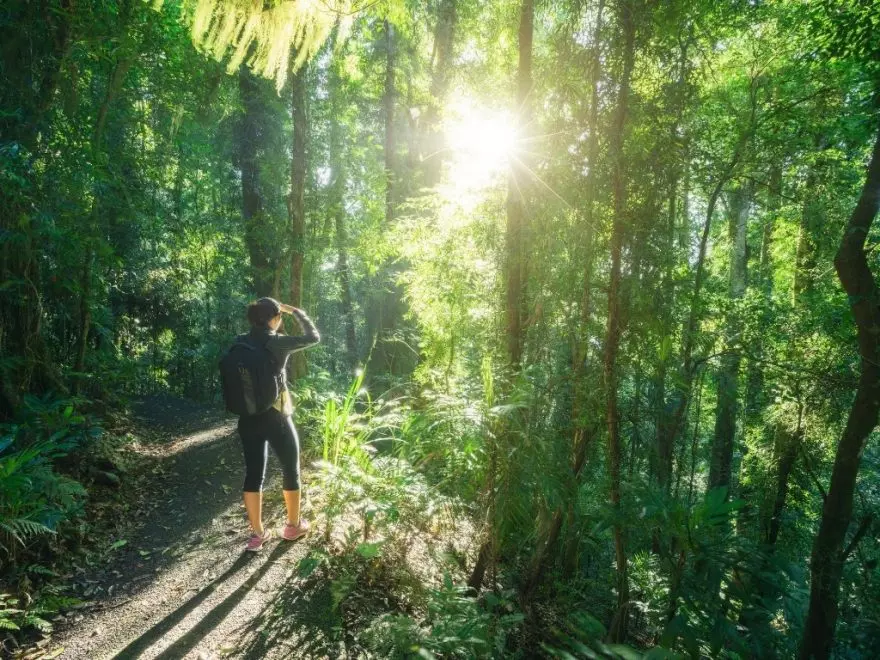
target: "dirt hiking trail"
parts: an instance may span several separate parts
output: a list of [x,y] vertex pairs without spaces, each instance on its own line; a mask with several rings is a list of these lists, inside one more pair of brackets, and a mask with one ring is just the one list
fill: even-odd
[[[202,406],[167,397],[150,397],[134,404],[135,418],[157,438],[142,448],[151,456],[149,477],[138,491],[141,512],[125,539],[119,539],[107,562],[74,578],[89,604],[61,619],[45,649],[48,657],[79,659],[128,658],[198,659],[241,658],[347,657],[343,636],[333,629],[329,587],[299,579],[296,565],[309,552],[310,537],[291,543],[274,539],[259,553],[244,553],[247,528],[240,492],[244,466],[234,422]],[[265,489],[264,522],[275,529],[283,519],[279,469],[274,455],[270,460]],[[310,514],[307,499],[303,511]]]

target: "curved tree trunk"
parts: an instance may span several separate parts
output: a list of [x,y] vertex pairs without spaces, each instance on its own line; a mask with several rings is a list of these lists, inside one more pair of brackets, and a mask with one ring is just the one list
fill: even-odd
[[814,542],[811,559],[811,587],[809,608],[800,647],[800,660],[825,659],[831,655],[838,612],[838,594],[845,555],[844,544],[852,515],[854,490],[863,450],[869,434],[876,428],[880,411],[880,337],[876,330],[880,325],[880,291],[869,266],[865,250],[865,243],[880,206],[880,134],[878,134],[860,198],[850,218],[834,261],[839,279],[847,295],[856,324],[861,367],[861,373],[855,398],[836,452],[829,490],[825,501],[819,530]]

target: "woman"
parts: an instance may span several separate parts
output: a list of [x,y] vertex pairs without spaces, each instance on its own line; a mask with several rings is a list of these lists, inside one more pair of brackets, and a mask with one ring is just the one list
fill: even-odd
[[[243,446],[246,472],[244,483],[244,501],[252,532],[246,547],[247,551],[258,551],[271,536],[271,531],[264,529],[262,521],[262,489],[270,444],[280,462],[283,474],[283,493],[287,511],[286,523],[279,533],[282,539],[293,541],[307,533],[310,524],[300,516],[301,501],[298,436],[292,421],[293,407],[287,388],[285,367],[291,353],[316,344],[320,341],[319,333],[310,319],[302,310],[279,302],[271,298],[262,298],[248,306],[247,315],[251,325],[249,336],[257,344],[264,345],[273,357],[282,375],[282,385],[279,396],[270,409],[256,415],[240,417],[238,427]],[[277,333],[282,324],[282,312],[294,315],[305,334],[299,336],[289,336]]]

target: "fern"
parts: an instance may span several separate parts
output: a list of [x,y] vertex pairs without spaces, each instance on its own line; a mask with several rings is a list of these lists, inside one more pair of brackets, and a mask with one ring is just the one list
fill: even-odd
[[32,612],[26,612],[22,618],[23,626],[32,627],[44,633],[50,633],[53,629],[51,622]]
[[22,613],[22,610],[11,606],[18,605],[18,600],[5,593],[0,593],[0,630],[20,630],[20,626],[16,623],[15,618]]
[[[343,37],[351,26],[353,14],[350,0],[304,0],[296,2],[280,2],[266,3],[261,0],[195,0],[192,16],[192,35],[195,43],[219,60],[231,53],[227,69],[233,73],[244,63],[258,73],[275,81],[278,91],[282,89],[289,71],[296,71],[317,53],[338,23]],[[295,60],[290,64],[291,52],[295,53]]]
[[4,521],[0,519],[0,528],[24,546],[26,540],[41,534],[51,534],[55,532],[43,524],[33,520],[19,518]]

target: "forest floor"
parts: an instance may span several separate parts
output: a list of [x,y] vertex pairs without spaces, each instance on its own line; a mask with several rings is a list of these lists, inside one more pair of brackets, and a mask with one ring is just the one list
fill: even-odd
[[[220,658],[341,657],[347,655],[343,637],[330,628],[339,621],[328,615],[332,601],[328,585],[299,578],[295,567],[308,553],[311,541],[308,537],[293,543],[274,540],[258,554],[243,552],[248,527],[240,496],[243,462],[233,421],[203,407],[166,396],[140,400],[134,407],[136,423],[149,431],[149,441],[138,448],[147,458],[139,469],[137,520],[132,520],[124,539],[117,539],[108,560],[71,577],[84,606],[55,621],[55,632],[40,644],[40,651],[23,656],[33,658]],[[279,497],[267,497],[263,515],[268,526],[281,523],[280,471],[273,457],[267,474],[266,491]],[[309,515],[308,501],[303,510]]]

